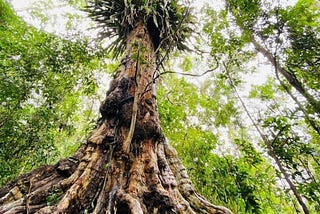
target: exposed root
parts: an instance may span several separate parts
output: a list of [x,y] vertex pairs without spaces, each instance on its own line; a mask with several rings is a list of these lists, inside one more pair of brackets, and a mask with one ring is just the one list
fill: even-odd
[[[0,201],[0,213],[17,213],[21,212],[45,214],[54,213],[79,213],[84,212],[97,213],[121,213],[128,209],[132,213],[215,213],[231,214],[226,208],[212,205],[197,193],[193,187],[186,171],[173,148],[161,138],[157,140],[150,139],[141,141],[141,151],[129,161],[124,160],[119,149],[114,156],[106,157],[103,152],[105,148],[95,145],[88,145],[72,175],[66,178],[66,173],[61,171],[63,169],[70,170],[74,168],[72,161],[64,160],[55,165],[42,167],[17,179],[15,183],[9,184],[0,191],[8,190],[6,194],[2,194]],[[57,199],[49,201],[53,196]]]
[[117,213],[127,212],[127,210],[130,210],[131,213],[138,214],[144,214],[144,212],[142,210],[139,200],[135,198],[131,195],[127,193],[126,193],[122,190],[118,190],[116,196],[117,196],[117,200],[116,209]]

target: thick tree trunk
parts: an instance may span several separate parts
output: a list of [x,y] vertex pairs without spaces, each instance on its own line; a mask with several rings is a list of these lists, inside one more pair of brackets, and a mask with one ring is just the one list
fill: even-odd
[[0,189],[0,213],[139,213],[231,213],[228,209],[210,204],[204,198],[197,194],[191,183],[186,171],[178,157],[176,151],[166,142],[161,129],[157,109],[153,76],[155,68],[155,55],[150,37],[142,22],[139,22],[128,38],[126,54],[116,74],[105,99],[102,103],[100,109],[102,116],[96,128],[86,143],[82,145],[72,157],[60,160],[56,165],[43,166],[27,174],[23,175]]

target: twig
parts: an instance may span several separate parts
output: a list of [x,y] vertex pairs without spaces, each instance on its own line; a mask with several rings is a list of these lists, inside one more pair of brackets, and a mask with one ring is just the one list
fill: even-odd
[[208,73],[209,73],[215,70],[216,68],[212,69],[210,69],[206,71],[201,74],[186,73],[182,72],[168,71],[163,72],[159,74],[160,76],[166,74],[172,74],[172,73],[180,75],[188,76],[197,77],[201,77],[207,74]]

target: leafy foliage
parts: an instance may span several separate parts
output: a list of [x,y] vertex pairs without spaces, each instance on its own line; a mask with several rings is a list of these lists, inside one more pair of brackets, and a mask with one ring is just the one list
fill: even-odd
[[[318,68],[317,62],[318,56],[317,51],[319,35],[319,19],[319,14],[316,8],[316,1],[299,1],[295,6],[284,8],[276,3],[261,1],[237,1],[229,0],[226,5],[226,9],[218,14],[216,11],[207,11],[211,18],[205,26],[204,30],[209,36],[212,49],[211,54],[222,61],[222,67],[225,71],[229,80],[235,82],[234,86],[240,90],[242,85],[240,78],[248,73],[248,61],[253,61],[250,43],[267,58],[274,67],[275,75],[269,77],[264,85],[255,85],[250,93],[249,98],[254,98],[253,102],[247,99],[243,93],[237,95],[249,116],[262,138],[262,148],[266,150],[266,155],[275,161],[275,165],[283,169],[276,173],[280,180],[287,176],[286,182],[291,182],[296,190],[295,194],[307,199],[306,205],[311,212],[318,212],[320,202],[307,191],[312,185],[314,194],[318,194],[318,173],[319,160],[314,155],[318,154],[319,146],[316,126],[319,122],[318,106],[319,104],[318,87],[313,83],[318,82],[318,75],[313,72]],[[289,73],[281,72],[291,77],[286,79],[278,76],[280,69]],[[249,56],[248,60],[242,60],[244,55]],[[294,191],[290,186],[285,192]],[[294,98],[294,103],[290,103],[290,97]],[[257,113],[251,106],[257,106]],[[310,122],[312,117],[313,126],[309,126]],[[285,197],[296,197],[289,194]],[[259,49],[257,42],[263,48]],[[292,91],[293,86],[298,91]]]
[[[163,85],[159,89],[159,111],[164,131],[169,140],[177,149],[179,155],[187,168],[193,182],[200,193],[213,202],[224,205],[232,209],[236,213],[289,213],[294,211],[286,201],[287,199],[280,189],[275,189],[276,181],[275,172],[271,164],[266,161],[260,152],[250,142],[245,129],[238,120],[239,112],[235,108],[235,104],[232,100],[231,88],[226,85],[224,78],[215,78],[214,81],[210,80],[203,83],[200,90],[192,84],[188,83],[185,78],[178,79],[171,75],[169,78],[163,77]],[[231,142],[222,142],[226,135],[230,136]],[[230,152],[239,154],[235,156],[231,155],[226,147],[230,148]],[[227,96],[229,102],[225,103],[225,96]],[[184,87],[177,88],[172,86],[179,85]],[[214,131],[220,127],[223,131]]]
[[319,86],[320,74],[319,75],[320,63],[319,53],[320,51],[320,23],[319,25],[320,13],[316,1],[299,1],[296,5],[286,10],[279,10],[280,22],[285,23],[282,31],[286,30],[291,43],[290,47],[286,51],[288,57],[286,64],[291,73],[295,73],[298,77],[303,79],[310,89],[319,90]]
[[[76,133],[83,132],[88,124],[75,128],[76,120],[75,116],[82,111],[75,111],[84,105],[80,96],[91,96],[96,90],[96,84],[93,77],[92,68],[96,67],[94,60],[100,56],[89,50],[87,41],[71,42],[37,30],[27,25],[16,16],[6,3],[0,0],[0,30],[1,34],[0,43],[0,79],[1,83],[0,88],[0,159],[1,165],[0,184],[5,181],[40,164],[50,163],[57,158],[62,149],[64,142],[58,140],[60,136],[71,136]],[[81,113],[86,117],[85,111]]]

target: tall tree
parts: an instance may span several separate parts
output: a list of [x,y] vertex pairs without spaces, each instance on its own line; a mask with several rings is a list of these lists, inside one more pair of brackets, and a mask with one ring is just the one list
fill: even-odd
[[[319,80],[319,76],[318,72],[319,66],[319,31],[320,27],[318,22],[320,15],[316,1],[298,1],[296,5],[285,9],[279,5],[266,4],[262,7],[263,2],[259,0],[253,1],[238,1],[228,0],[226,2],[228,11],[233,15],[237,25],[243,32],[243,36],[254,45],[255,49],[269,60],[270,63],[274,66],[276,75],[280,75],[284,78],[277,77],[281,84],[300,107],[311,127],[320,135],[320,131],[318,117],[320,110],[320,102],[318,98]],[[306,105],[301,105],[297,98],[292,95],[290,87],[287,84],[295,89],[306,101]]]
[[[118,36],[111,48],[117,56],[124,55],[121,63],[115,74],[105,98],[100,107],[101,116],[96,128],[86,142],[82,144],[72,157],[60,160],[57,164],[44,166],[19,177],[0,189],[0,213],[18,213],[22,212],[31,213],[100,213],[231,213],[228,209],[211,204],[197,193],[191,183],[186,170],[177,156],[176,152],[166,141],[161,129],[157,109],[155,83],[155,76],[158,66],[174,47],[181,49],[187,48],[184,43],[191,29],[188,25],[192,20],[188,7],[179,5],[177,1],[139,1],[115,0],[109,1],[99,0],[90,2],[87,9],[94,19],[107,29],[100,35],[109,36]],[[165,50],[164,56],[161,57],[159,50]]]
[[[273,75],[274,80],[279,80],[280,86],[270,78],[266,85],[259,87],[259,101],[261,105],[257,113],[252,116],[253,122],[261,132],[262,139],[265,145],[261,146],[266,149],[276,165],[275,170],[279,170],[278,176],[287,182],[287,187],[290,187],[293,198],[293,204],[297,204],[296,209],[300,210],[298,202],[305,213],[318,212],[319,206],[318,194],[319,190],[319,183],[317,173],[319,166],[319,119],[318,110],[319,98],[317,94],[319,85],[314,83],[319,81],[317,69],[319,65],[318,61],[319,25],[318,21],[319,15],[316,5],[316,1],[298,1],[296,5],[285,8],[275,2],[261,1],[231,1],[226,1],[226,8],[218,17],[214,15],[218,13],[211,13],[213,18],[208,25],[208,32],[211,38],[212,46],[212,55],[224,60],[225,74],[235,87],[239,83],[238,72],[245,72],[252,67],[241,59],[245,56],[253,56],[252,47],[266,58],[274,68],[275,75]],[[297,105],[280,102],[283,95],[286,101],[289,96],[295,101]],[[283,89],[288,94],[282,94],[283,90],[278,89]],[[262,105],[268,106],[264,111]]]
[[[297,112],[301,112],[304,115],[306,123],[309,124],[315,134],[320,135],[319,120],[319,111],[320,103],[318,94],[319,84],[314,84],[319,82],[319,37],[320,33],[319,20],[320,15],[317,5],[317,1],[298,1],[294,6],[285,8],[280,5],[275,4],[266,5],[263,9],[261,1],[245,1],[227,1],[227,7],[229,12],[233,15],[236,22],[243,32],[243,35],[252,43],[256,50],[264,56],[273,65],[276,77],[280,84],[297,105],[297,110],[291,112],[265,118],[263,126],[268,129],[269,134],[269,139],[263,139],[269,152],[269,154],[274,160],[304,212],[309,213],[312,209],[319,210],[319,200],[311,195],[317,195],[319,191],[319,185],[314,172],[305,167],[308,162],[313,163],[317,166],[318,160],[313,158],[312,153],[318,150],[319,142],[314,143],[311,141],[302,141],[300,136],[296,132],[297,126],[289,123],[297,118]],[[313,192],[310,196],[308,189],[313,186]],[[300,101],[299,96],[306,98],[304,103]],[[308,200],[308,204],[304,202],[303,197]],[[294,88],[297,91],[291,91],[290,87]]]

